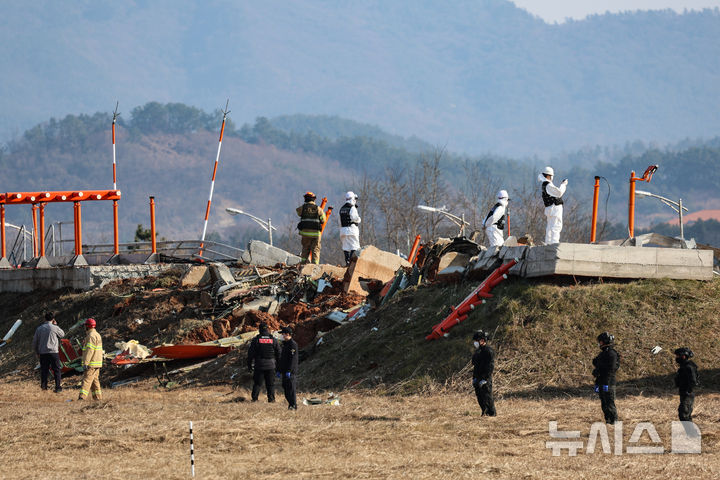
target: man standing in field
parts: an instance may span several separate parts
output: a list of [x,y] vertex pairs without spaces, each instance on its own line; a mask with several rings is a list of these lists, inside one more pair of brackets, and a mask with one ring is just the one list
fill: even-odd
[[680,404],[678,408],[679,421],[692,421],[692,414],[695,396],[693,392],[694,388],[698,384],[697,365],[690,359],[694,356],[693,352],[687,347],[683,347],[675,350],[676,362],[679,366],[675,379],[675,384],[679,390]]
[[301,239],[302,248],[301,259],[303,263],[307,263],[311,257],[313,263],[318,264],[320,256],[322,227],[326,220],[326,216],[322,209],[315,203],[316,197],[314,193],[307,191],[304,195],[304,204],[296,209],[296,213],[300,217],[300,221],[297,226]]
[[55,388],[54,392],[58,393],[62,391],[61,380],[61,370],[62,366],[59,357],[59,345],[60,341],[65,335],[64,331],[59,327],[52,312],[47,312],[44,317],[45,321],[36,329],[32,343],[32,349],[38,357],[40,362],[41,388],[47,391],[49,370],[52,369],[55,381]]
[[607,332],[603,332],[597,337],[598,345],[601,351],[592,361],[594,368],[592,373],[595,378],[595,382],[594,391],[599,394],[601,402],[601,407],[607,424],[614,424],[618,419],[617,410],[615,404],[615,395],[616,373],[619,368],[620,362],[620,357],[614,348],[614,336]]
[[91,391],[95,400],[102,400],[102,392],[99,379],[100,370],[102,366],[103,358],[103,351],[102,340],[96,329],[96,322],[93,318],[89,318],[85,321],[86,335],[82,348],[82,354],[83,376],[80,394],[77,400],[84,400]]
[[478,403],[481,408],[483,416],[495,416],[496,412],[492,394],[492,376],[494,369],[494,364],[495,354],[492,348],[487,345],[488,336],[486,332],[479,330],[474,334],[473,339],[476,350],[472,357],[472,363],[474,367],[472,383],[475,391]]
[[296,390],[297,382],[296,378],[298,370],[298,345],[292,338],[293,331],[291,327],[285,325],[281,330],[283,341],[277,373],[281,379],[285,397],[288,402],[288,410],[297,410]]
[[357,196],[353,191],[348,191],[345,196],[345,204],[341,207],[339,215],[341,224],[340,237],[344,254],[346,266],[348,266],[352,257],[360,250],[359,231],[359,225],[361,221],[357,208]]
[[253,373],[253,385],[251,399],[254,403],[258,399],[263,380],[266,388],[268,402],[275,402],[274,381],[276,369],[280,354],[280,349],[277,341],[270,332],[267,324],[261,323],[259,327],[259,335],[253,338],[249,347],[247,359],[247,363],[248,371]]

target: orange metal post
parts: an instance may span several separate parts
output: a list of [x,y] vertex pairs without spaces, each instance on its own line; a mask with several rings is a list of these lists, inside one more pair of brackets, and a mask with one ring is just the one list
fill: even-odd
[[39,227],[39,233],[38,237],[39,245],[39,253],[40,257],[45,257],[45,240],[44,236],[45,226],[45,219],[44,214],[45,204],[40,202],[39,211],[40,216]]
[[597,222],[598,201],[599,195],[599,183],[600,177],[595,175],[594,191],[593,198],[592,218],[591,231],[591,237],[590,242],[594,244],[596,240]]
[[636,179],[635,175],[635,171],[631,171],[630,181],[629,188],[629,199],[628,222],[628,229],[629,237],[632,238],[634,237],[634,227],[635,205],[635,183]]
[[78,238],[77,229],[77,208],[78,202],[73,202],[73,215],[74,237],[74,254],[78,256],[78,247],[77,236]]
[[2,258],[6,258],[6,240],[5,235],[6,231],[5,224],[5,206],[0,204],[0,238]]
[[78,255],[82,255],[82,230],[81,207],[81,202],[76,202],[77,206],[77,231]]
[[327,197],[323,197],[323,198],[320,205],[320,209],[323,210],[324,210],[327,203]]
[[32,223],[33,227],[32,246],[33,258],[36,258],[38,255],[38,241],[37,243],[38,235],[37,210],[37,204],[33,203],[32,206]]
[[119,237],[118,214],[118,200],[113,200],[113,227],[114,255],[119,255]]
[[321,233],[321,235],[324,231],[329,219],[329,217],[331,214],[333,210],[333,207],[329,206],[327,211],[326,213],[326,217],[325,221],[322,226]]
[[635,171],[631,171],[630,182],[629,209],[628,229],[630,238],[634,238],[634,228],[635,206],[635,181],[641,181],[650,182],[654,173],[658,170],[658,165],[650,165],[644,172],[642,177],[635,177]]
[[416,235],[414,242],[408,256],[408,260],[411,264],[415,264],[415,259],[420,241],[421,237],[420,235]]
[[150,196],[150,211],[151,233],[151,237],[152,253],[155,254],[157,253],[156,242],[155,215],[155,207],[154,196]]

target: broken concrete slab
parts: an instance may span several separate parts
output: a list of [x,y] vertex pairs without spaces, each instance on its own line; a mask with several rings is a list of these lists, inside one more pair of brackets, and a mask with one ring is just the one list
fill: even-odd
[[468,264],[470,259],[470,255],[457,252],[447,252],[440,258],[438,266],[438,276],[444,270],[450,267],[466,267]]
[[368,293],[360,286],[360,279],[374,279],[383,282],[387,282],[394,279],[397,270],[401,267],[411,267],[411,264],[406,260],[395,254],[383,251],[373,246],[367,246],[361,250],[359,256],[353,260],[347,270],[343,284],[345,293],[350,292],[365,295]]
[[240,259],[245,263],[251,265],[271,267],[281,263],[289,266],[301,263],[301,258],[286,251],[257,240],[249,242],[247,248],[242,254]]
[[188,271],[183,275],[180,282],[182,287],[199,287],[207,285],[211,282],[211,278],[208,267],[205,265],[194,265],[189,267]]
[[217,283],[219,282],[224,285],[235,283],[235,279],[232,273],[227,265],[220,263],[211,263],[209,268],[213,283]]
[[305,264],[298,273],[303,276],[309,276],[313,281],[320,279],[323,275],[327,274],[334,278],[343,279],[347,268],[328,264]]

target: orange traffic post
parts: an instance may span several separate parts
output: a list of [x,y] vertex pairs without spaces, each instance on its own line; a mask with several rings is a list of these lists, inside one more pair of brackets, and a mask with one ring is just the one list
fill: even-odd
[[45,257],[45,240],[44,236],[45,226],[45,213],[44,211],[45,207],[45,203],[40,203],[39,210],[40,217],[39,224],[39,233],[38,237],[39,245],[39,257]]
[[592,219],[591,230],[591,236],[590,243],[595,243],[596,239],[597,223],[598,201],[599,195],[599,182],[600,178],[599,176],[595,176],[594,190],[593,197]]
[[32,244],[32,248],[33,258],[36,258],[38,255],[38,241],[37,243],[38,234],[37,211],[38,207],[36,203],[33,203],[31,209],[32,207],[32,223],[33,227]]
[[113,238],[114,246],[113,251],[114,255],[119,255],[119,237],[118,214],[118,201],[113,199]]
[[155,207],[154,196],[150,196],[150,212],[151,234],[151,238],[152,254],[157,254],[156,241],[155,215]]
[[408,256],[408,261],[412,264],[416,263],[415,262],[417,253],[421,237],[420,235],[416,235],[416,236],[411,249]]

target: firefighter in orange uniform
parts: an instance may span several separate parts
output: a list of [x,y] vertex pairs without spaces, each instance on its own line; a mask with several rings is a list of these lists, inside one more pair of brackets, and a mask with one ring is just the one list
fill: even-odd
[[82,363],[84,371],[79,400],[84,400],[91,391],[94,400],[102,400],[102,393],[99,378],[100,370],[102,366],[103,358],[103,353],[102,340],[99,334],[96,330],[96,322],[93,318],[88,318],[85,323],[87,333],[82,348]]

